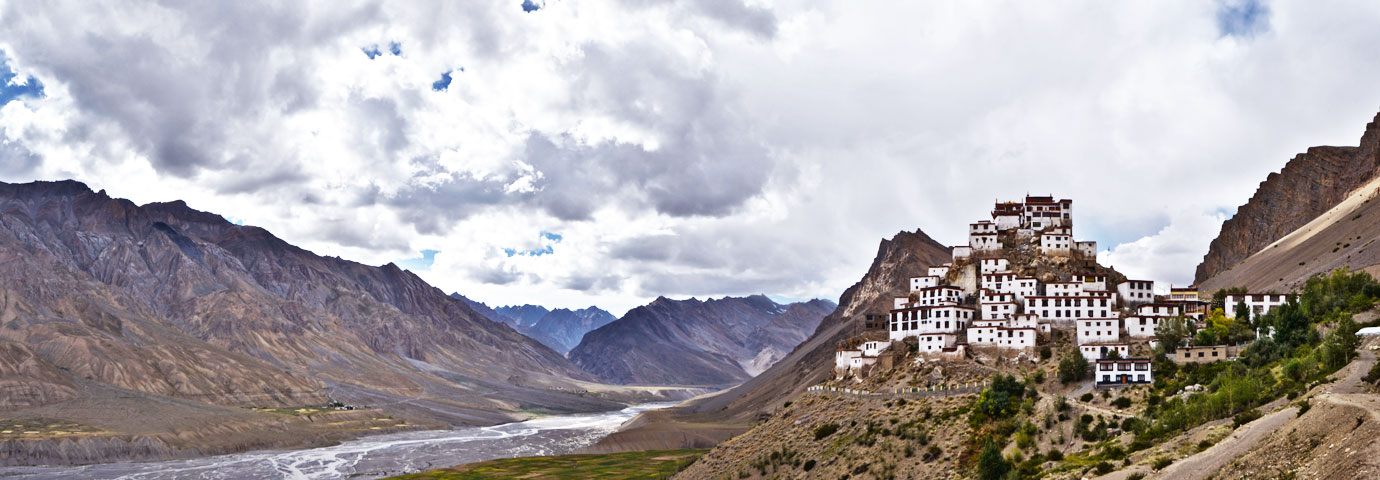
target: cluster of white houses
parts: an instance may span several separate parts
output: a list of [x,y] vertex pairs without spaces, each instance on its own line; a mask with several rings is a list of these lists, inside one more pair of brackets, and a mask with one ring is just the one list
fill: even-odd
[[[875,319],[876,326],[886,329],[889,341],[873,341],[837,351],[836,366],[842,374],[875,364],[881,359],[890,364],[895,353],[888,351],[892,342],[915,338],[920,355],[946,357],[965,357],[968,349],[987,348],[1021,350],[1034,348],[1056,328],[1073,331],[1080,354],[1095,364],[1094,379],[1098,387],[1152,383],[1153,375],[1149,358],[1130,358],[1131,341],[1153,342],[1160,321],[1182,315],[1200,318],[1206,310],[1195,289],[1172,288],[1169,296],[1156,297],[1154,281],[1128,280],[1114,283],[1104,274],[1075,275],[1064,281],[1046,282],[1014,272],[1012,261],[1001,254],[1012,243],[1024,242],[1040,255],[1096,259],[1096,242],[1073,241],[1072,200],[1028,195],[1023,202],[998,202],[991,212],[992,219],[970,224],[968,244],[952,247],[953,262],[927,267],[924,276],[909,278],[909,295],[895,298],[889,316]],[[1283,295],[1240,295],[1227,298],[1228,305],[1245,302],[1254,315],[1265,314],[1285,301]],[[1204,350],[1200,347],[1175,361],[1207,361],[1227,354],[1227,349]]]

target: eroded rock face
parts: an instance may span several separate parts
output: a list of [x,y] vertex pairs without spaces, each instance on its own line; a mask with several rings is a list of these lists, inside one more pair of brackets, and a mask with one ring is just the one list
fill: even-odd
[[1380,173],[1380,115],[1365,128],[1358,147],[1314,147],[1290,160],[1280,172],[1270,174],[1247,203],[1239,207],[1235,216],[1225,222],[1218,237],[1212,241],[1209,251],[1196,270],[1195,283],[1201,283],[1226,270],[1338,204],[1351,191],[1363,185]]
[[[379,268],[317,255],[284,242],[261,228],[234,225],[217,215],[194,210],[179,202],[138,205],[93,191],[76,181],[0,184],[0,386],[0,407],[23,407],[65,400],[79,394],[72,382],[89,380],[125,389],[193,401],[235,406],[284,406],[325,403],[329,384],[346,384],[371,391],[411,396],[443,396],[447,392],[480,392],[484,384],[546,388],[574,379],[593,379],[555,352],[505,326],[488,321],[466,305],[391,264]],[[475,400],[466,407],[508,409],[500,400]]]
[[647,305],[632,310],[616,321],[585,334],[583,340],[569,354],[570,359],[586,370],[612,382],[628,384],[679,385],[728,385],[746,380],[774,362],[806,338],[822,318],[837,306],[831,302],[822,300],[781,305],[762,295],[701,301],[697,299],[679,300],[660,298]]

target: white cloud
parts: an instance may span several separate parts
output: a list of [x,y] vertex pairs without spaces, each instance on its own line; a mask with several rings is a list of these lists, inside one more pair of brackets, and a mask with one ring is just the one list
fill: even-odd
[[[105,7],[79,2],[0,1],[0,47],[14,69],[43,81],[47,96],[0,108],[0,180],[76,178],[141,203],[175,199],[256,225],[315,252],[379,264],[438,250],[426,280],[489,303],[598,304],[617,312],[655,297],[760,293],[834,298],[863,273],[881,238],[919,227],[944,242],[961,243],[966,223],[985,215],[992,200],[1044,192],[1075,199],[1079,238],[1098,240],[1112,263],[1133,275],[1186,284],[1222,218],[1210,213],[1239,206],[1268,173],[1311,144],[1352,144],[1380,104],[1380,60],[1364,54],[1380,40],[1380,6],[1292,3],[1161,2],[1151,5],[1067,1],[1054,3],[902,2],[884,7],[841,1],[661,2],[606,0],[549,3],[525,13],[517,1],[388,5],[364,0],[276,5],[240,2],[210,9],[159,5]],[[503,249],[539,249],[542,230],[564,235],[547,256],[507,256]],[[1224,33],[1222,14],[1231,10],[1264,13]],[[431,87],[447,71],[453,80],[443,92]]]

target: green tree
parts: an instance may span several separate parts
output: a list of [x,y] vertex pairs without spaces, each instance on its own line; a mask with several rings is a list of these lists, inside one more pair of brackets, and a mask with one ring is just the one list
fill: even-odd
[[1238,302],[1235,308],[1235,313],[1234,318],[1239,323],[1250,325],[1252,320],[1250,308],[1243,302]]
[[1010,465],[1002,455],[1000,446],[993,441],[989,439],[978,457],[978,477],[983,480],[999,480],[1003,478],[1010,469]]
[[1191,339],[1193,335],[1190,322],[1181,315],[1163,320],[1156,329],[1156,335],[1159,340],[1159,344],[1165,353],[1174,353],[1178,347],[1182,346],[1185,339]]
[[1085,379],[1088,373],[1089,367],[1088,361],[1080,353],[1074,352],[1067,352],[1060,361],[1058,371],[1059,381],[1065,384],[1074,383]]

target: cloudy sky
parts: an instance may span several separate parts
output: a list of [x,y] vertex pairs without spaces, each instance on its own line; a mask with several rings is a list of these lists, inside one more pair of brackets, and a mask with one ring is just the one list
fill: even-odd
[[964,243],[966,223],[985,217],[993,200],[1045,192],[1075,200],[1078,238],[1098,240],[1104,261],[1131,275],[1184,285],[1220,226],[1270,172],[1310,145],[1352,145],[1380,108],[1380,2],[1149,2],[885,2],[760,0],[582,0],[442,2],[87,2],[0,0],[0,181],[73,178],[140,203],[178,199],[238,222],[262,226],[296,245],[370,264],[398,262],[441,288],[494,304],[599,305],[616,313],[654,298],[766,293],[779,298],[836,297],[867,269],[880,239],[919,228],[947,244]]

